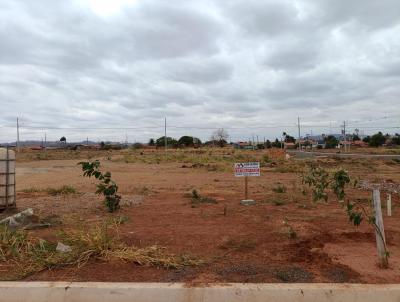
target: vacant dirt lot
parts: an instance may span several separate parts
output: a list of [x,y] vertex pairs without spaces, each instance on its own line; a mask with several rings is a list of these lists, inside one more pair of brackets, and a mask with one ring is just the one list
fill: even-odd
[[[117,151],[105,153],[88,152],[65,154],[49,154],[46,161],[41,154],[20,155],[17,164],[17,205],[20,210],[31,207],[39,217],[58,216],[63,224],[44,229],[30,231],[31,235],[51,241],[61,229],[67,230],[81,225],[92,226],[103,222],[111,217],[123,217],[124,223],[118,227],[118,235],[125,244],[143,247],[157,244],[172,253],[190,255],[204,261],[200,266],[171,269],[146,266],[118,261],[91,261],[80,267],[72,266],[41,271],[25,278],[29,280],[105,281],[181,281],[190,283],[203,282],[349,282],[400,283],[400,247],[399,196],[393,196],[393,217],[388,217],[383,209],[386,236],[390,257],[390,269],[379,269],[376,262],[376,248],[373,228],[364,221],[358,229],[349,223],[346,213],[332,195],[328,203],[313,203],[310,190],[301,185],[300,174],[307,169],[307,162],[298,160],[285,160],[265,151],[249,152],[219,151],[171,151],[166,158],[162,151]],[[110,171],[120,188],[123,204],[119,211],[111,214],[106,211],[101,198],[94,193],[96,181],[82,177],[82,172],[77,165],[79,158],[84,159],[88,157],[100,159],[104,170]],[[350,159],[320,159],[319,164],[329,169],[344,167],[355,177],[372,181],[388,180],[400,183],[399,164],[394,161],[358,160]],[[260,160],[262,164],[262,176],[250,178],[250,197],[257,201],[257,205],[247,206],[240,205],[244,189],[244,180],[233,176],[232,161]],[[203,196],[214,198],[216,203],[193,204],[188,195],[194,188]],[[49,195],[45,189],[60,187],[67,184],[77,189],[75,194]],[[369,199],[371,193],[352,188],[349,192],[349,198]],[[0,264],[0,279],[6,279],[14,264]]]

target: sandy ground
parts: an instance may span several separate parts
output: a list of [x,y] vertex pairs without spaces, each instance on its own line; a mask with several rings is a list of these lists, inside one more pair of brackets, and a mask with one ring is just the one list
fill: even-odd
[[[131,201],[133,205],[123,206],[119,212],[114,214],[107,213],[98,196],[94,194],[95,180],[83,178],[76,160],[48,160],[17,163],[17,173],[18,209],[32,207],[39,216],[60,215],[66,224],[76,221],[91,224],[100,223],[113,215],[122,215],[128,217],[128,222],[120,226],[120,238],[128,244],[139,246],[158,244],[177,254],[188,254],[204,259],[207,263],[199,267],[174,270],[147,267],[121,262],[91,262],[80,268],[73,267],[41,272],[31,276],[26,280],[111,281],[168,281],[201,282],[360,282],[371,283],[400,283],[400,247],[399,196],[393,196],[393,217],[383,216],[390,255],[390,269],[378,269],[374,232],[372,227],[366,223],[357,228],[350,224],[344,211],[337,202],[313,204],[309,193],[303,196],[298,173],[277,173],[271,168],[263,168],[261,177],[250,178],[250,194],[258,203],[253,206],[243,206],[239,204],[243,196],[243,178],[234,178],[232,172],[209,171],[205,168],[183,168],[181,163],[145,164],[104,161],[104,169],[111,171],[119,187],[125,204]],[[55,188],[64,185],[72,185],[81,193],[67,196],[50,196],[46,194],[22,192],[30,188]],[[195,188],[203,195],[213,197],[217,200],[218,204],[204,204],[193,208],[190,199],[183,195]],[[379,176],[399,180],[398,167],[385,167]],[[34,231],[35,235],[48,239],[53,238],[56,231],[64,226]],[[287,187],[287,193],[276,193],[272,189],[279,182]],[[370,197],[368,192],[351,191],[353,198]],[[284,224],[285,219],[297,234],[297,238],[290,239],[288,226]],[[225,206],[228,212],[224,216]]]

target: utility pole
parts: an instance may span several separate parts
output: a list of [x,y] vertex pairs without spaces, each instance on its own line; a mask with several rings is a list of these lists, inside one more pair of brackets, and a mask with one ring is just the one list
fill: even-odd
[[343,127],[344,143],[344,151],[346,152],[347,147],[346,146],[347,139],[346,138],[346,121],[343,122]]
[[47,150],[46,146],[47,142],[47,132],[45,132],[45,139],[44,148],[45,156],[47,159]]
[[301,145],[300,141],[301,137],[300,124],[300,119],[298,116],[298,136],[299,146],[299,150],[301,150]]
[[17,148],[17,152],[18,152],[20,151],[19,147],[20,149],[20,144],[19,129],[19,120],[17,116],[17,142],[16,146]]
[[164,127],[165,125],[164,129],[165,127],[165,133],[164,131],[165,137],[164,135],[165,139],[165,152],[167,155],[167,120],[165,116],[165,122]]

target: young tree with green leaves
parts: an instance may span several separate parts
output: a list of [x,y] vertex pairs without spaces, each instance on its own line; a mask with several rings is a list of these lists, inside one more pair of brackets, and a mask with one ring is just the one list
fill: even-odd
[[84,171],[83,176],[88,177],[94,177],[100,181],[97,187],[96,193],[104,195],[104,202],[109,211],[110,212],[114,212],[119,208],[119,204],[121,199],[121,196],[117,194],[118,188],[117,184],[111,179],[111,172],[106,172],[104,173],[100,171],[100,161],[96,160],[92,162],[91,161],[85,162],[80,162],[77,164],[82,166],[82,170]]

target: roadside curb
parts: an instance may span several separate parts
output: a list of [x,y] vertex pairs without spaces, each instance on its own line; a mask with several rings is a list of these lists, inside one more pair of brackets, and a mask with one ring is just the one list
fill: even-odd
[[59,302],[69,301],[74,302],[109,301],[118,302],[133,301],[137,302],[160,301],[174,302],[187,301],[207,301],[211,302],[240,301],[258,302],[265,301],[281,302],[298,301],[333,301],[372,302],[378,301],[382,302],[400,301],[400,284],[325,284],[243,284],[239,283],[215,284],[192,286],[182,283],[120,283],[86,282],[0,282],[0,301],[15,302],[42,302],[46,301]]

